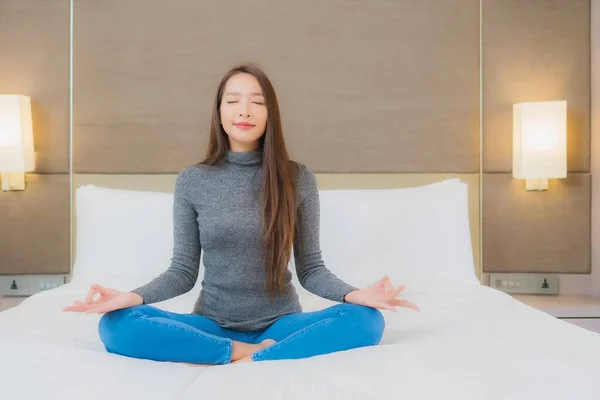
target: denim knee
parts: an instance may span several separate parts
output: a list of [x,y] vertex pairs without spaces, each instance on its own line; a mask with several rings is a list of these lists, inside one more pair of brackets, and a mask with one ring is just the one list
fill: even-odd
[[104,314],[100,319],[98,325],[98,332],[101,340],[107,349],[110,350],[118,346],[119,342],[124,339],[123,334],[127,332],[127,329],[123,329],[126,324],[126,320],[132,312],[132,307],[128,308],[115,310]]
[[341,304],[345,314],[349,317],[357,320],[357,325],[360,326],[363,333],[363,337],[365,341],[364,345],[375,345],[379,343],[383,335],[385,327],[385,321],[381,312],[377,309],[365,306],[353,304]]

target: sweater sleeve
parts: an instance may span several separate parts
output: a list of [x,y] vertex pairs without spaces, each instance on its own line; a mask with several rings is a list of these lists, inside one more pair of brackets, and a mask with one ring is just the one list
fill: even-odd
[[357,288],[342,281],[329,271],[324,264],[320,247],[320,208],[318,191],[315,174],[305,166],[300,166],[298,185],[301,195],[297,221],[298,227],[294,242],[294,256],[296,272],[300,283],[307,290],[321,297],[334,301],[343,302],[344,296]]
[[145,304],[160,302],[180,295],[190,291],[194,287],[198,277],[201,249],[196,209],[186,198],[189,175],[189,170],[184,170],[177,177],[174,191],[173,214],[174,243],[173,254],[169,268],[164,272],[146,284],[131,291],[141,296]]

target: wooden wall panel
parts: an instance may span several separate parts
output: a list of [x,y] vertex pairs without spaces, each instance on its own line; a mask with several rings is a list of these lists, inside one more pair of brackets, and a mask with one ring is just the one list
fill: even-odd
[[483,0],[483,84],[484,172],[512,172],[512,108],[514,103],[534,101],[568,100],[568,171],[589,172],[590,160],[590,0],[558,0],[536,1],[504,0]]
[[485,174],[483,182],[483,272],[533,272],[556,273],[589,273],[591,268],[590,256],[591,252],[590,222],[591,202],[591,179],[588,173],[572,173],[565,179],[550,180],[548,191],[537,192],[525,191],[524,181],[515,179],[509,174]]
[[75,173],[174,173],[203,158],[207,143],[209,118],[216,87],[224,72],[239,62],[254,61],[263,67],[273,82],[280,99],[286,138],[292,157],[311,166],[316,172],[479,172],[479,0],[391,1],[356,2],[315,0],[298,2],[213,0],[200,2],[191,0],[153,2],[151,8],[143,0],[78,1],[75,8],[74,85],[76,103],[74,119]]
[[36,157],[36,171],[43,173],[69,173],[69,24],[70,4],[69,0],[0,0],[0,94],[18,94],[31,96],[35,153]]
[[26,191],[0,192],[0,261],[0,274],[44,274],[48,273],[65,274],[70,272],[70,226],[69,174],[26,174]]

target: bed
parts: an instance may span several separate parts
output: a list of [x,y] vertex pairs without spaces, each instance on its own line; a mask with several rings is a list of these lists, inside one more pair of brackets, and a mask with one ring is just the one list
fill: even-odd
[[[82,298],[92,282],[122,290],[131,290],[164,270],[170,258],[172,194],[118,190],[87,185],[77,189],[77,256],[69,284],[28,297],[21,305],[0,313],[0,391],[2,399],[271,399],[369,399],[392,398],[429,399],[600,399],[600,336],[527,306],[506,294],[480,284],[474,269],[467,208],[466,186],[458,180],[447,180],[430,185],[402,189],[321,191],[321,242],[325,264],[342,279],[359,286],[389,274],[393,282],[407,284],[404,297],[420,305],[421,312],[400,308],[397,313],[385,312],[386,329],[380,345],[304,359],[210,366],[133,359],[106,352],[97,334],[98,314],[61,313],[62,307]],[[153,305],[174,312],[189,312],[200,290],[200,277],[192,292]],[[293,275],[305,312],[320,309],[333,304],[304,290]]]

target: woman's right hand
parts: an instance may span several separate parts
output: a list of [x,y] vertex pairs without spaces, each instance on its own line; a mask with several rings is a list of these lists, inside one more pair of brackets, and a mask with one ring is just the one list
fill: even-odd
[[[116,310],[131,307],[137,305],[143,304],[143,300],[141,296],[131,292],[125,292],[109,288],[106,288],[96,284],[92,284],[89,291],[86,296],[84,302],[76,301],[70,306],[63,307],[62,311],[70,311],[90,313],[105,313]],[[95,294],[99,294],[99,298],[95,300],[94,299]]]

